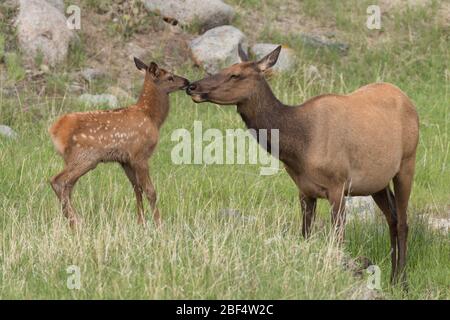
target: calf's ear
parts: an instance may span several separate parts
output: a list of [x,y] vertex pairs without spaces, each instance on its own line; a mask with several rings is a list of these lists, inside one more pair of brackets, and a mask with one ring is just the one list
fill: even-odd
[[153,76],[157,78],[160,74],[160,70],[158,66],[155,62],[151,62],[148,68],[148,70]]
[[135,57],[134,56],[134,61],[136,66],[138,70],[147,70],[148,68],[148,66],[143,62],[139,59]]

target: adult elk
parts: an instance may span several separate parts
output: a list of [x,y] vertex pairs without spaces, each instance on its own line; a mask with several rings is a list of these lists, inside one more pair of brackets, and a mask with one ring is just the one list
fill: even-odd
[[148,160],[156,147],[159,137],[159,130],[169,112],[169,93],[186,87],[189,83],[187,79],[175,75],[161,68],[154,61],[148,66],[139,59],[134,58],[136,66],[139,70],[145,71],[144,85],[137,103],[126,108],[103,111],[85,112],[80,112],[64,115],[49,128],[49,132],[54,145],[59,154],[64,158],[65,166],[63,171],[51,179],[51,185],[62,204],[62,209],[65,215],[69,220],[71,227],[77,226],[78,218],[71,204],[71,192],[78,179],[89,171],[93,169],[101,162],[119,162],[133,187],[137,202],[138,222],[143,224],[145,220],[143,210],[142,193],[145,193],[153,211],[154,221],[158,226],[160,222],[160,215],[156,205],[156,192],[149,175]]
[[[287,172],[296,184],[300,192],[300,203],[303,214],[302,233],[307,238],[315,214],[316,200],[320,198],[327,199],[332,207],[332,222],[339,237],[342,241],[345,221],[345,195],[360,196],[371,195],[385,216],[390,229],[392,268],[391,281],[406,280],[405,272],[408,228],[407,221],[407,208],[413,181],[419,130],[417,113],[412,102],[399,88],[387,83],[376,83],[364,86],[348,95],[326,94],[315,97],[296,107],[286,106],[275,97],[264,77],[264,72],[275,64],[281,50],[281,45],[258,62],[249,62],[245,53],[239,47],[239,54],[243,62],[228,67],[216,74],[190,84],[186,90],[196,104],[207,101],[222,105],[237,105],[238,112],[249,129],[279,129],[279,158],[285,165]],[[394,187],[395,197],[389,186],[392,179]],[[269,150],[271,141],[269,136],[267,144]]]

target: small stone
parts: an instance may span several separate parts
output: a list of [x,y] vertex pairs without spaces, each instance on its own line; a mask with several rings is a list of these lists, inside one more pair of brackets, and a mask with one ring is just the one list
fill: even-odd
[[106,75],[102,70],[93,68],[86,68],[80,72],[81,76],[88,82],[92,82],[94,80],[100,79],[105,77]]
[[349,220],[356,218],[367,220],[375,218],[375,203],[371,196],[365,197],[346,197],[346,214]]
[[17,134],[13,129],[8,126],[4,125],[0,125],[0,135],[5,137],[8,138],[12,139],[16,139],[18,135]]
[[42,65],[41,64],[39,68],[43,73],[47,73],[46,74],[50,72],[50,69],[48,65],[43,64]]

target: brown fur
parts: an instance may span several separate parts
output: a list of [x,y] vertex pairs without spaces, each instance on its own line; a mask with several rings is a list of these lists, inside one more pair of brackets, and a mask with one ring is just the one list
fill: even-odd
[[51,184],[62,205],[63,211],[73,228],[77,223],[78,219],[70,201],[72,189],[80,177],[97,166],[101,162],[117,162],[121,164],[134,189],[137,201],[138,219],[141,224],[145,221],[143,212],[142,193],[146,195],[152,208],[155,222],[159,225],[160,215],[156,205],[156,193],[148,173],[148,160],[155,148],[159,138],[159,130],[169,112],[169,93],[182,88],[189,84],[186,79],[174,75],[159,67],[153,63],[147,66],[139,60],[135,59],[136,66],[140,69],[145,71],[144,87],[137,103],[126,108],[104,111],[81,112],[64,115],[49,128],[49,132],[56,149],[65,161],[65,167],[63,171],[52,178]]
[[[391,236],[392,264],[392,279],[396,280],[399,274],[405,275],[407,226],[406,211],[414,174],[415,159],[419,130],[417,113],[412,102],[399,88],[387,83],[376,83],[365,86],[348,95],[325,94],[311,99],[298,106],[293,107],[284,105],[274,95],[262,74],[277,61],[280,47],[257,63],[245,62],[231,66],[214,75],[193,83],[188,87],[187,91],[195,102],[210,101],[222,105],[237,104],[237,110],[249,129],[279,129],[279,158],[285,165],[287,171],[299,189],[301,206],[303,213],[303,225],[302,230],[305,237],[309,235],[315,212],[317,198],[327,199],[332,207],[332,221],[339,236],[342,240],[345,221],[345,195],[359,196],[372,195],[375,201],[385,215],[389,225]],[[394,183],[395,197],[391,192],[389,186],[391,179]]]

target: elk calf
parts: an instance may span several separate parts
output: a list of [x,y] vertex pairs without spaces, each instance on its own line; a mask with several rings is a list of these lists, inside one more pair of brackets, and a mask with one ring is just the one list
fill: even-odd
[[148,159],[152,154],[158,141],[160,128],[169,113],[169,93],[186,87],[189,83],[187,79],[175,75],[159,67],[153,62],[148,66],[135,57],[136,68],[145,71],[144,85],[137,104],[124,108],[104,111],[80,112],[64,115],[48,129],[55,148],[65,161],[65,169],[51,179],[51,185],[61,203],[63,212],[70,222],[71,227],[76,226],[78,219],[71,203],[71,195],[73,187],[79,178],[94,168],[101,162],[119,162],[133,187],[137,202],[138,219],[139,223],[144,223],[142,193],[145,194],[151,206],[156,225],[160,223],[160,215],[156,205],[156,192],[149,176]]
[[[303,235],[308,236],[315,213],[317,198],[327,199],[332,207],[332,222],[342,239],[345,220],[345,195],[359,196],[371,195],[387,219],[390,231],[392,256],[392,280],[397,280],[399,275],[404,275],[408,229],[406,212],[413,180],[419,132],[418,116],[412,101],[398,88],[388,83],[376,83],[365,86],[347,95],[328,94],[315,97],[296,107],[286,106],[275,97],[264,77],[264,72],[275,64],[281,51],[281,46],[257,62],[248,62],[246,55],[240,47],[239,53],[243,62],[229,67],[216,74],[190,84],[186,91],[196,103],[207,101],[223,105],[237,105],[237,110],[249,129],[279,129],[279,159],[284,163],[288,173],[298,187],[301,206],[303,213]],[[389,182],[393,181],[395,195],[390,191]],[[268,149],[272,142],[268,136]]]

